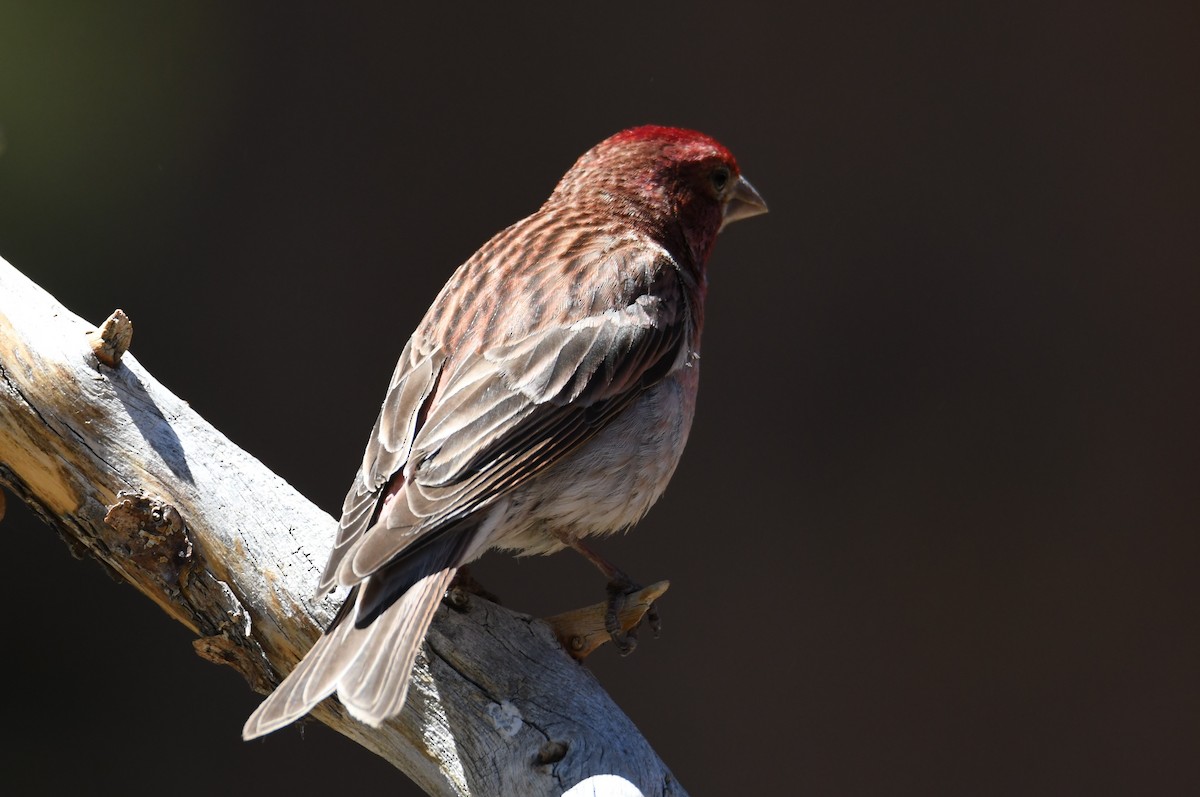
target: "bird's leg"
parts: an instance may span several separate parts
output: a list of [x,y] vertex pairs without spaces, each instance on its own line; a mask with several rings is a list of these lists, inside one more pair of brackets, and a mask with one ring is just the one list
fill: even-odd
[[[609,581],[607,585],[608,601],[605,617],[605,628],[622,656],[630,654],[636,647],[636,626],[623,634],[620,625],[619,614],[622,604],[628,596],[640,591],[642,587],[631,579],[625,572],[613,564],[592,548],[568,533],[555,532],[556,536],[565,544],[577,551],[600,570]],[[661,624],[655,602],[651,604],[645,616],[656,638],[661,630]]]

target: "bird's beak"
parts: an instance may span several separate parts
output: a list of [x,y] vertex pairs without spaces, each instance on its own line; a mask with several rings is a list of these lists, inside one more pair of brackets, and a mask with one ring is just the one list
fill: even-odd
[[720,229],[723,230],[729,223],[768,212],[767,204],[749,182],[743,177],[739,176],[738,180],[730,197],[725,206],[722,223]]

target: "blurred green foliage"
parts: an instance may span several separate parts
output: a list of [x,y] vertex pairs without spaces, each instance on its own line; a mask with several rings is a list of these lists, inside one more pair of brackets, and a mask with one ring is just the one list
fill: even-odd
[[[239,57],[235,38],[218,34],[231,8],[203,2],[4,2],[0,3],[0,244],[0,254],[40,277],[84,276],[98,259],[122,258],[135,270],[153,266],[153,252],[176,228],[186,187],[221,167],[212,159],[218,144],[235,130]],[[138,219],[140,257],[129,257],[128,219]],[[79,257],[80,250],[95,257]]]

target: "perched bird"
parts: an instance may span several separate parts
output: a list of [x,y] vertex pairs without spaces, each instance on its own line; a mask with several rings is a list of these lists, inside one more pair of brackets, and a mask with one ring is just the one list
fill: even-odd
[[727,223],[767,211],[728,149],[707,135],[683,129],[647,125],[622,131],[591,148],[569,169],[540,210],[494,236],[455,272],[433,303],[400,355],[359,471],[346,498],[332,553],[319,583],[319,595],[340,586],[352,588],[337,618],[283,682],[248,718],[242,734],[249,740],[296,721],[334,691],[352,716],[374,727],[398,713],[404,704],[414,659],[437,607],[458,570],[492,547],[539,555],[573,546],[599,566],[612,582],[609,632],[627,648],[614,619],[621,596],[634,588],[628,578],[585,546],[582,538],[625,530],[640,520],[663,492],[684,450],[695,408],[708,259],[717,235]]

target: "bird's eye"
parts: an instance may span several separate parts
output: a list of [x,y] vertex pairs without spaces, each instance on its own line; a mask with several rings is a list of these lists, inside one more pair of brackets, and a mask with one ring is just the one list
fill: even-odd
[[711,175],[711,181],[714,188],[718,193],[722,192],[730,180],[731,174],[729,169],[722,166],[714,170]]

